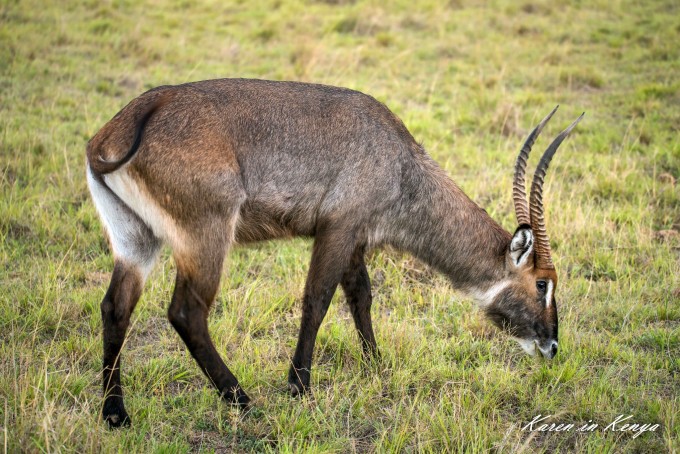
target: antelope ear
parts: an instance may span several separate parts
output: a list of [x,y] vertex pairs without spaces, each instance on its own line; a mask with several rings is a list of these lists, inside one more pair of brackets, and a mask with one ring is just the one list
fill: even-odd
[[530,227],[526,225],[521,225],[516,231],[512,239],[507,253],[508,261],[514,268],[520,268],[527,264],[533,256],[534,235]]

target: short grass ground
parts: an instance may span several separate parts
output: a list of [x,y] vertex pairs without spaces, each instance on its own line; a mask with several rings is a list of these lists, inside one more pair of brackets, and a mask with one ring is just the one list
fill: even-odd
[[[179,452],[194,451],[443,452],[678,452],[680,445],[680,43],[680,7],[675,0],[642,2],[622,0],[566,1],[307,1],[203,2],[151,0],[56,2],[2,0],[0,10],[0,450],[38,452]],[[459,185],[509,231],[515,228],[510,192],[513,161],[526,132],[556,104],[562,105],[536,149],[584,110],[587,116],[557,155],[547,180],[548,225],[559,275],[560,353],[552,363],[526,357],[515,343],[491,327],[471,303],[425,266],[395,251],[376,251],[368,259],[374,294],[374,319],[383,362],[365,365],[349,313],[338,293],[318,338],[313,373],[313,396],[295,400],[287,395],[285,378],[298,327],[301,297],[311,245],[310,240],[275,242],[232,250],[210,321],[214,340],[256,405],[246,416],[223,405],[165,319],[175,268],[167,250],[152,275],[135,315],[123,357],[123,382],[133,427],[109,432],[100,419],[101,326],[99,308],[113,262],[85,184],[85,142],[128,101],[153,86],[220,77],[248,77],[310,81],[349,87],[372,94],[391,108]],[[594,431],[553,433],[521,431],[538,414],[552,416],[548,422],[600,424]],[[658,430],[640,435],[603,429],[619,415],[632,415],[631,421],[659,425]]]

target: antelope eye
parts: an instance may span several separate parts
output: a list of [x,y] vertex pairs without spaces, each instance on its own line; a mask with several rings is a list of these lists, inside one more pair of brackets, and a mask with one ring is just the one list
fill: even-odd
[[546,281],[540,280],[536,282],[536,286],[537,290],[541,293],[545,293],[546,289],[547,289],[547,285]]

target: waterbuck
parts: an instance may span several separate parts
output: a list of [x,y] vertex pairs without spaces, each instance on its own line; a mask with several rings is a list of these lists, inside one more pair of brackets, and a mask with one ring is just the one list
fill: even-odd
[[556,138],[544,154],[535,173],[528,204],[523,183],[529,150],[554,110],[532,131],[522,148],[516,164],[512,191],[519,227],[510,235],[465,195],[414,139],[402,122],[390,110],[370,96],[349,89],[302,83],[236,79],[223,79],[154,88],[130,102],[91,139],[87,147],[87,179],[94,202],[108,234],[114,257],[113,276],[101,304],[104,352],[103,362],[104,418],[110,426],[129,425],[130,419],[124,407],[120,378],[120,352],[133,311],[163,243],[170,245],[177,268],[176,284],[167,316],[206,375],[226,401],[246,407],[250,400],[219,355],[208,333],[207,316],[217,293],[225,255],[231,245],[294,236],[314,237],[313,253],[304,292],[299,338],[288,376],[289,388],[294,396],[307,390],[316,336],[338,283],[345,293],[366,356],[378,354],[370,314],[372,296],[364,255],[370,249],[386,244],[411,253],[449,277],[452,285],[477,299],[492,322],[515,337],[527,352],[551,358],[557,353],[558,318],[555,297],[557,281],[544,221],[542,188],[547,167],[556,150],[582,116]]

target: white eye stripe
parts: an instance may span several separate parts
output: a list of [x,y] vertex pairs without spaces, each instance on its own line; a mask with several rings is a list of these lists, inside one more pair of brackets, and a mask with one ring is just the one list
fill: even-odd
[[547,282],[546,301],[545,299],[546,307],[549,307],[551,304],[553,292],[553,287],[554,285],[552,280],[548,279]]

